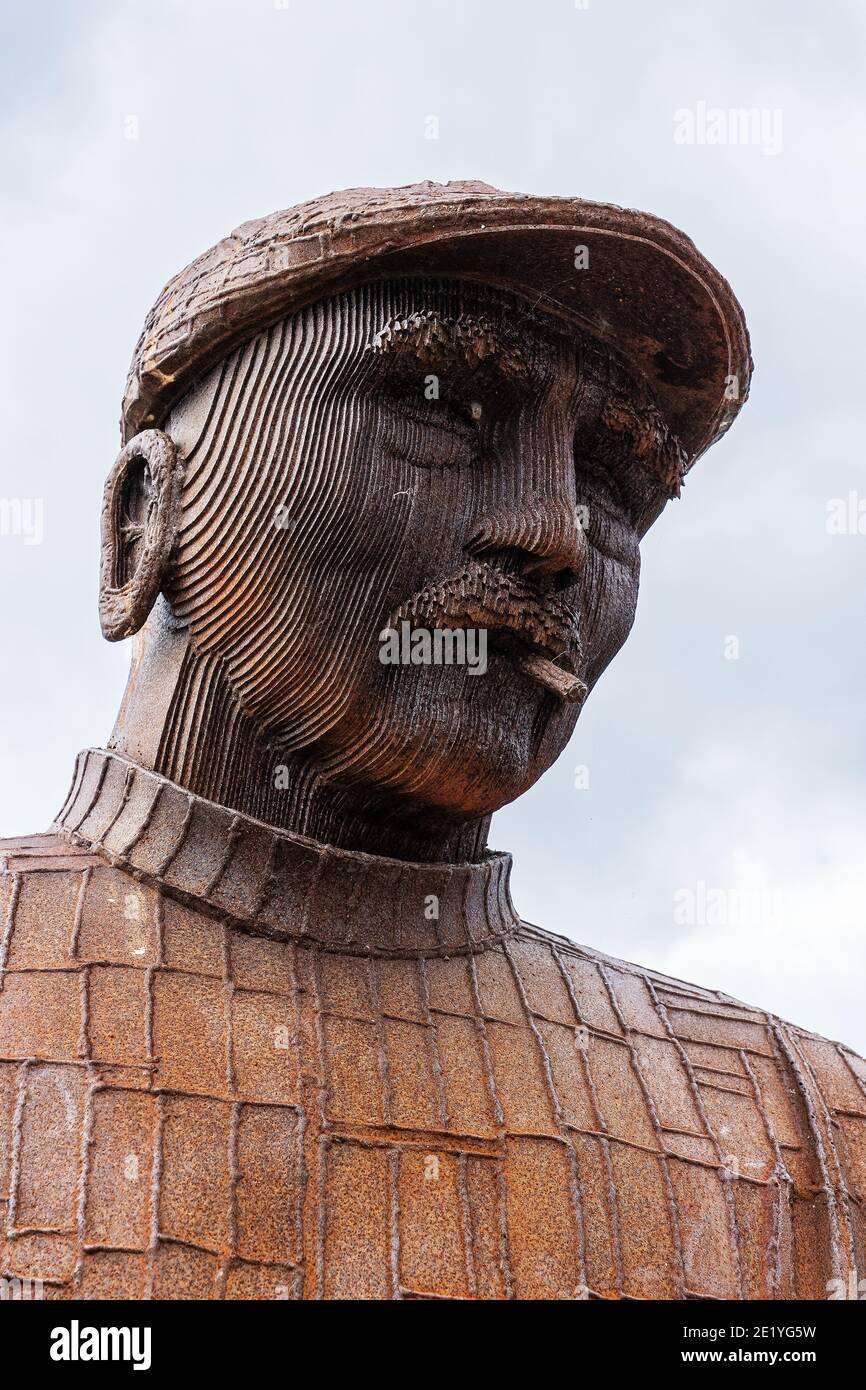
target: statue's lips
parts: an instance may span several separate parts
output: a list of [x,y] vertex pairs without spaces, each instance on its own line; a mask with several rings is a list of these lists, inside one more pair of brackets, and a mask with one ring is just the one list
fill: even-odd
[[402,604],[389,617],[389,626],[396,629],[406,620],[416,627],[461,629],[469,628],[486,629],[491,648],[513,654],[529,651],[539,653],[568,671],[575,672],[581,656],[576,614],[557,593],[542,593],[522,576],[508,573],[487,563],[472,561],[456,574],[427,585]]

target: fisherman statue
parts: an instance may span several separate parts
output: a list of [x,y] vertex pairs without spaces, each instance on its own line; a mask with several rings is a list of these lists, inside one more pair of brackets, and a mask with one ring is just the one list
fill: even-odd
[[490,815],[531,787],[567,746],[585,699],[630,632],[638,593],[639,543],[696,461],[730,425],[748,394],[751,364],[744,316],[728,285],[681,232],[652,216],[580,200],[506,194],[478,182],[338,193],[244,225],[172,279],[148,315],[122,402],[122,449],[107,481],[102,516],[100,616],[107,639],[133,638],[129,683],[109,746],[80,753],[67,801],[48,833],[4,841],[0,963],[0,1275],[41,1281],[55,1297],[186,1299],[789,1299],[826,1298],[866,1270],[866,1064],[850,1051],[730,998],[603,955],[604,927],[587,922],[588,947],[520,921],[509,895],[510,856],[487,848]]

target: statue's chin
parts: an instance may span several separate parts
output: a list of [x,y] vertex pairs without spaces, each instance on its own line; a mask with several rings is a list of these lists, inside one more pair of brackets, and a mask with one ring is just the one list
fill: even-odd
[[[402,746],[402,770],[388,780],[387,788],[380,783],[380,789],[412,804],[415,809],[427,807],[430,813],[460,820],[478,819],[488,815],[517,798],[539,779],[556,758],[565,742],[558,739],[552,747],[537,748],[530,729],[517,724],[510,729],[483,719],[463,720],[461,729],[436,718],[423,739],[413,738],[408,730]],[[435,738],[436,731],[442,734],[441,741]]]
[[519,797],[542,776],[563,750],[573,731],[578,711],[509,671],[492,671],[475,677],[454,669],[433,671],[407,668],[381,688],[354,682],[339,721],[322,736],[299,744],[294,729],[272,732],[272,741],[286,750],[287,761],[296,758],[312,782],[370,806],[402,808],[413,818],[430,816],[461,822],[483,818]]

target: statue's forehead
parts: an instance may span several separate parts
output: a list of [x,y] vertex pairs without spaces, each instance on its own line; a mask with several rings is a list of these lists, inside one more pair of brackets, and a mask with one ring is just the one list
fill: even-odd
[[445,324],[460,322],[484,324],[490,337],[558,339],[575,337],[574,326],[541,309],[513,291],[488,282],[470,280],[409,278],[397,280],[379,280],[359,286],[320,302],[340,307],[349,305],[372,325],[374,335],[381,335],[391,326],[398,324],[405,330],[413,321],[417,327],[425,319]]
[[490,380],[505,378],[517,385],[530,386],[549,380],[555,358],[575,339],[575,328],[540,310],[515,293],[487,283],[456,280],[409,278],[375,280],[317,300],[249,339],[211,369],[172,410],[170,429],[188,440],[197,436],[220,399],[255,396],[262,382],[299,370],[307,376],[318,360],[330,381],[339,359],[346,367],[346,386],[354,382],[359,388],[367,374],[355,375],[359,360],[378,365],[378,375],[411,373],[444,370],[480,372]]
[[396,376],[424,381],[428,372],[470,377],[480,386],[484,382],[498,390],[504,378],[516,388],[540,388],[554,379],[556,361],[574,360],[575,327],[539,311],[515,293],[487,283],[416,279],[374,282],[321,302],[336,319],[322,339],[325,353],[354,363],[360,355],[376,366],[378,378]]

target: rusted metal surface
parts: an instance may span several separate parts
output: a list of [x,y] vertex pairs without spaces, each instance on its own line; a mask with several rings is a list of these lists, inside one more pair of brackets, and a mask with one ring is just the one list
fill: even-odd
[[[148,319],[127,385],[123,447],[105,488],[100,606],[106,637],[134,636],[132,672],[109,749],[80,754],[68,800],[50,834],[3,842],[0,913],[0,1273],[40,1279],[56,1298],[797,1298],[826,1296],[829,1280],[849,1281],[866,1256],[866,1065],[849,1051],[730,999],[597,954],[518,920],[508,892],[509,857],[486,848],[491,813],[533,785],[567,745],[585,699],[626,638],[636,609],[642,536],[746,398],[751,365],[743,315],[727,284],[681,233],[648,215],[567,199],[522,198],[475,183],[353,191],[248,224],[170,282]],[[383,664],[376,644],[388,623],[490,636],[484,672],[458,662]]]
[[[846,1277],[866,1236],[866,1065],[852,1053],[737,1002],[581,948],[513,919],[505,878],[492,893],[488,867],[475,866],[437,925],[448,942],[405,940],[397,917],[385,936],[378,898],[390,873],[395,904],[437,886],[438,866],[408,867],[346,854],[361,882],[352,914],[333,912],[331,873],[341,902],[351,900],[346,863],[308,845],[250,823],[194,800],[185,835],[167,829],[184,794],[158,780],[99,753],[81,759],[60,835],[4,843],[6,890],[0,1028],[0,1177],[5,1213],[2,1263],[12,1275],[44,1278],[53,1297],[308,1298],[824,1297],[828,1279]],[[254,841],[273,869],[254,918],[242,899]]]

